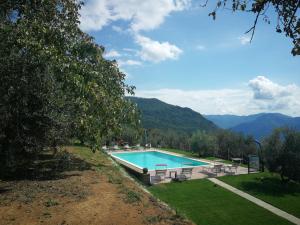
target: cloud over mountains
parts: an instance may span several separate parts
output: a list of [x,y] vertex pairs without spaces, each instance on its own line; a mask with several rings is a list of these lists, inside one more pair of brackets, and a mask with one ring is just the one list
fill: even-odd
[[275,83],[263,76],[258,76],[248,82],[248,87],[243,87],[239,89],[228,89],[206,90],[192,90],[170,89],[146,90],[136,90],[136,97],[157,98],[168,103],[185,107],[189,107],[203,114],[225,114],[246,115],[264,112],[278,112],[293,116],[299,116],[300,108],[300,88],[294,84],[285,86]]

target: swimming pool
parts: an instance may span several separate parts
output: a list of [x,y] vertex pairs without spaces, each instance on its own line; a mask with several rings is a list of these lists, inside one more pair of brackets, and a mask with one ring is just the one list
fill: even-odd
[[[139,168],[139,169],[148,168],[148,170],[153,170],[158,169],[164,166],[168,169],[180,168],[185,167],[195,167],[199,166],[208,165],[208,163],[203,162],[180,156],[178,156],[161,152],[157,151],[145,151],[143,152],[131,152],[113,153],[111,154],[113,157],[130,164]],[[162,166],[158,166],[159,163]]]

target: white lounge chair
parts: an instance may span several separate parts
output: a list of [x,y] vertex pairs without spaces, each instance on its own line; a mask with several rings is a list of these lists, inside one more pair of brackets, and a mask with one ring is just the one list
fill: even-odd
[[[225,172],[232,174],[236,174],[237,172],[238,164],[236,163],[232,163],[234,164],[229,164],[225,166]],[[228,169],[226,172],[226,167]]]
[[151,182],[153,183],[157,183],[162,181],[166,178],[167,170],[168,169],[157,169],[159,170],[155,170],[155,175],[151,177]]
[[181,172],[178,176],[177,174],[177,179],[180,180],[184,180],[191,179],[193,167],[189,167],[185,168],[182,168]]
[[203,166],[203,169],[206,169],[201,171],[201,173],[207,174],[209,176],[217,176],[219,172],[220,173],[223,170],[221,169],[225,169],[224,168],[223,164],[209,164],[211,165],[209,165]]
[[221,173],[222,169],[224,169],[224,168],[223,164],[215,164],[212,169],[212,172],[217,173],[215,174]]
[[156,164],[155,167],[155,176],[153,176],[151,177],[151,181],[154,183],[162,181],[166,178],[167,174],[167,164]]

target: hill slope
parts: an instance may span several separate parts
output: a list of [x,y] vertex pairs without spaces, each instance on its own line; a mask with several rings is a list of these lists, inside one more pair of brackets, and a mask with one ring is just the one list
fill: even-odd
[[281,127],[288,127],[293,128],[297,130],[300,130],[300,117],[295,117],[295,118],[280,114],[265,114],[261,116],[260,116],[251,122],[245,123],[240,124],[231,128],[231,130],[238,132],[241,132],[245,134],[250,134],[254,136],[255,138],[260,139],[269,135],[272,133],[273,129]]
[[240,132],[245,134],[252,135],[256,138],[260,139],[269,135],[270,135],[273,129],[280,127],[290,127],[295,129],[300,130],[300,117],[292,117],[277,113],[260,113],[262,114],[257,114],[246,116],[222,115],[216,115],[210,116],[212,115],[206,116],[206,117],[221,127],[229,129],[236,132]]
[[240,124],[250,122],[254,120],[261,115],[264,115],[262,114],[256,114],[247,116],[227,115],[204,115],[204,117],[213,122],[218,126],[221,128],[226,129],[236,126]]
[[128,97],[132,102],[136,103],[141,112],[142,116],[142,123],[144,128],[155,128],[163,130],[172,129],[178,131],[186,132],[190,133],[199,130],[213,131],[218,129],[216,125],[212,122],[204,118],[201,114],[194,111],[190,109],[172,105],[166,103],[154,98],[148,99],[144,98],[132,97]]

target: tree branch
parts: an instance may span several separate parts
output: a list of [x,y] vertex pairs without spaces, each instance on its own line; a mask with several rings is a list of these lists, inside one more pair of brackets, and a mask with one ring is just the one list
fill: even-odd
[[258,19],[261,13],[261,11],[259,11],[256,16],[254,23],[254,24],[249,30],[244,33],[247,34],[251,31],[252,31],[250,42],[250,44],[252,40],[254,35]]
[[202,5],[200,4],[201,7],[206,7],[208,2],[208,0],[206,0],[205,4]]
[[300,5],[300,0],[298,0],[298,2],[294,10],[293,15],[292,15],[290,20],[288,24],[288,27],[290,27],[294,17],[295,17],[295,15]]

